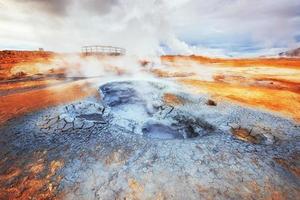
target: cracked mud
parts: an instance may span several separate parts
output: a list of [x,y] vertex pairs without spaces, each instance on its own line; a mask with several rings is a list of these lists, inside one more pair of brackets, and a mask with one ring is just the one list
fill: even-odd
[[[297,199],[299,195],[299,178],[300,156],[299,149],[300,124],[294,121],[257,110],[246,108],[227,102],[212,103],[208,96],[193,95],[166,83],[140,81],[110,82],[99,87],[100,98],[91,97],[71,104],[50,108],[12,120],[0,128],[0,199],[150,199]],[[168,101],[164,100],[167,93]]]

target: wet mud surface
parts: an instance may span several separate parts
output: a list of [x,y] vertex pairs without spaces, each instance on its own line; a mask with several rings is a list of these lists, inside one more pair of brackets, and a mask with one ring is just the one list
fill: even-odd
[[[300,124],[292,120],[257,110],[242,107],[226,102],[209,103],[211,96],[187,94],[180,88],[162,82],[127,81],[103,84],[99,89],[100,98],[89,98],[69,104],[50,108],[11,120],[0,127],[0,199],[171,199],[295,199],[299,197]],[[180,104],[170,102],[174,96],[178,97]],[[166,93],[174,95],[167,101],[163,100]]]

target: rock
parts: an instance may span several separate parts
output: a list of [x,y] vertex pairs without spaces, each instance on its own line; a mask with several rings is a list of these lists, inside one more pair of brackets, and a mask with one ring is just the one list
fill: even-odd
[[244,128],[238,127],[240,128],[232,128],[231,131],[234,136],[238,139],[243,141],[255,144],[257,144],[261,143],[262,138],[258,135],[251,135],[251,131],[248,130]]
[[217,106],[217,103],[214,101],[210,99],[208,100],[207,100],[206,104],[210,106]]

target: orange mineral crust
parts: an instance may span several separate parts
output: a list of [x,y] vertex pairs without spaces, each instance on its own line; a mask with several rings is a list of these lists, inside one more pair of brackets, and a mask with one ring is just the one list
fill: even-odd
[[180,62],[193,61],[197,62],[201,64],[217,64],[225,66],[233,67],[238,67],[257,66],[261,65],[264,66],[273,66],[277,67],[294,68],[300,68],[300,59],[298,58],[245,58],[237,58],[233,59],[221,58],[212,58],[201,56],[179,56],[168,55],[166,56],[162,56],[161,59],[163,62],[170,63],[176,63]]
[[94,88],[89,87],[88,82],[84,81],[76,81],[78,82],[73,82],[51,87],[19,93],[4,96],[0,97],[0,122],[4,122],[16,116],[26,113],[39,110],[40,109],[80,99],[89,96],[97,94]]
[[3,51],[0,51],[0,80],[3,79],[8,79],[12,77],[13,76],[19,76],[23,74],[14,74],[13,70],[12,69],[17,65],[21,63],[26,65],[29,66],[35,63],[50,63],[53,58],[56,54],[52,52],[32,51],[22,51],[7,50]]
[[209,82],[198,80],[185,79],[181,79],[179,82],[193,89],[194,92],[206,93],[224,98],[236,102],[241,103],[252,106],[257,108],[261,108],[281,113],[294,118],[300,121],[300,113],[298,112],[300,108],[300,94],[288,91],[270,89],[266,88],[261,88],[253,86],[246,86],[234,85],[223,83]]
[[[200,56],[161,56],[163,67],[159,66],[143,71],[153,74],[160,79],[173,79],[177,82],[194,89],[193,92],[200,92],[221,97],[227,100],[255,107],[277,112],[296,119],[300,118],[299,112],[300,78],[300,59],[292,58],[257,58],[237,59],[211,58]],[[78,76],[78,69],[82,63],[73,62],[69,62],[69,55],[60,54],[49,52],[11,51],[0,51],[0,73],[1,77],[0,86],[0,119],[4,121],[20,114],[29,112],[53,105],[79,99],[87,96],[96,91],[94,88],[86,87],[87,82],[83,80],[67,80],[65,76],[67,71],[72,70],[72,73]],[[110,61],[115,58],[96,58],[108,63],[106,71],[116,74],[121,76],[126,68],[122,69],[116,68]],[[178,103],[176,98],[168,94],[164,97],[167,102]],[[89,58],[82,57],[82,61]],[[83,69],[89,69],[85,65]]]
[[[298,120],[300,120],[300,115],[298,111],[300,107],[300,59],[294,58],[257,58],[237,59],[211,58],[199,56],[162,56],[161,60],[166,68],[153,70],[152,71],[155,75],[159,77],[175,78],[180,83],[190,88],[194,92],[205,93],[238,103],[275,112],[280,113]],[[184,74],[187,76],[175,76],[178,74]]]

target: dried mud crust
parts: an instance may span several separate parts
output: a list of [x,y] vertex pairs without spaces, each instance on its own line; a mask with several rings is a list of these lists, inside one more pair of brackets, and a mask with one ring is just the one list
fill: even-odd
[[[0,199],[22,199],[26,198],[49,199],[191,199],[296,199],[299,195],[299,134],[299,124],[288,119],[222,102],[214,106],[206,105],[209,97],[184,93],[180,89],[160,83],[144,82],[115,82],[105,84],[106,93],[100,90],[103,99],[90,98],[67,105],[51,108],[12,120],[0,128]],[[183,100],[184,104],[169,105],[164,100],[164,93],[177,95]],[[161,131],[167,138],[161,137]],[[127,90],[132,93],[129,97]],[[160,137],[148,137],[152,135]]]

